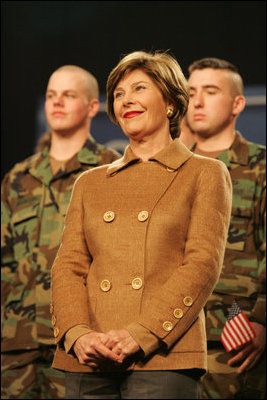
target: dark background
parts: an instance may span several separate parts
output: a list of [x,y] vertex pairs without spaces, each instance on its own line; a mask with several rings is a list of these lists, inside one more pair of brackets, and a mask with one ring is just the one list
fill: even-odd
[[2,119],[2,165],[1,178],[17,162],[32,154],[36,139],[36,115],[41,98],[45,92],[48,78],[55,69],[64,64],[75,64],[91,71],[98,79],[101,91],[104,95],[107,76],[122,55],[134,50],[170,49],[177,58],[185,74],[190,63],[199,58],[213,56],[226,59],[237,65],[246,85],[253,86],[265,85],[266,55],[265,51],[266,43],[266,1],[59,1],[1,1],[2,36]]

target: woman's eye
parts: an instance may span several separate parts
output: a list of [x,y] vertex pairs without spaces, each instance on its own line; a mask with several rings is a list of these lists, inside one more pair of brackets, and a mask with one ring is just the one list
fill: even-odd
[[136,90],[139,91],[143,89],[145,89],[145,87],[143,86],[138,86],[137,85]]
[[114,96],[115,99],[121,97],[122,97],[122,93],[120,92],[116,92]]

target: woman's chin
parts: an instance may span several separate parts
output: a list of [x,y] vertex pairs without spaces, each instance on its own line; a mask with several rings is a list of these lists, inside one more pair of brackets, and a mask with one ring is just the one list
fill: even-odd
[[136,140],[140,140],[141,139],[145,136],[143,132],[139,130],[134,130],[130,131],[124,132],[126,136],[130,139]]

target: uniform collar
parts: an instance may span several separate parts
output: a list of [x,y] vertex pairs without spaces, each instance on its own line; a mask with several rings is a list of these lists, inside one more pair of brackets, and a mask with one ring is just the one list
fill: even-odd
[[[167,167],[173,170],[177,169],[194,154],[177,138],[163,149],[157,153],[152,157],[149,158],[149,161],[155,161],[166,167]],[[107,175],[111,176],[121,170],[124,169],[133,164],[142,160],[134,154],[129,144],[125,150],[123,157],[111,163],[107,169]]]
[[87,140],[84,145],[78,153],[77,156],[78,161],[83,164],[97,165],[99,161],[99,155],[98,157],[99,150],[98,145],[89,132],[89,134]]
[[90,133],[84,145],[79,152],[70,159],[66,164],[64,171],[60,171],[53,177],[50,167],[49,152],[50,147],[50,143],[45,147],[41,153],[36,154],[36,156],[32,158],[29,168],[29,172],[44,183],[48,185],[51,180],[55,180],[67,174],[77,170],[81,169],[82,164],[97,166],[99,159],[98,153],[99,151],[98,146],[93,138]]
[[228,167],[231,163],[235,164],[244,165],[248,165],[249,157],[249,150],[247,141],[244,138],[239,131],[235,131],[235,138],[230,148],[222,152],[218,157],[218,159],[224,162]]

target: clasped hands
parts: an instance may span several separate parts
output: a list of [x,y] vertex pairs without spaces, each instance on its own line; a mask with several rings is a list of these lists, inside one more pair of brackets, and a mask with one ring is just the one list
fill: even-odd
[[78,359],[80,364],[87,365],[93,368],[97,368],[106,361],[112,361],[118,365],[123,363],[126,358],[140,350],[140,347],[127,330],[123,329],[119,330],[112,330],[106,333],[102,333],[93,331],[79,337],[75,342],[73,346],[73,349]]
[[257,336],[250,342],[244,345],[237,349],[237,354],[228,361],[228,365],[233,366],[240,363],[240,365],[237,371],[240,375],[244,372],[249,370],[257,364],[263,354],[265,350],[266,344],[266,328],[261,324],[254,322],[250,322]]

